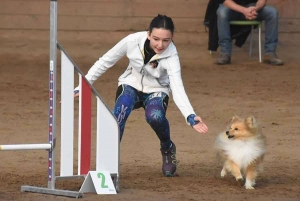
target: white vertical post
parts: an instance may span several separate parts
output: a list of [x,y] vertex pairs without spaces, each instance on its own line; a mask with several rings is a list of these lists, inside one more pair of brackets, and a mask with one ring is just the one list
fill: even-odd
[[62,50],[61,53],[61,147],[60,172],[60,176],[73,176],[73,161],[74,153],[73,155],[74,139],[74,91],[73,93],[74,87],[74,67],[72,63],[68,58]]
[[262,62],[262,55],[261,40],[261,35],[262,23],[261,23],[257,26],[259,26],[259,62]]
[[82,86],[81,88],[82,84],[82,76],[81,74],[77,74],[79,75],[79,106],[78,123],[78,158],[77,162],[78,166],[78,175],[80,175],[81,165],[81,133],[82,135],[81,130],[81,125],[82,119],[81,121],[82,115]]
[[96,171],[107,171],[111,174],[119,174],[119,127],[117,122],[111,112],[97,95],[97,140],[96,167]]

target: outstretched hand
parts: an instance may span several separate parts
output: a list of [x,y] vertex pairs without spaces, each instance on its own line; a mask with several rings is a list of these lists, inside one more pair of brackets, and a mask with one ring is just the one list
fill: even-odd
[[208,127],[206,125],[199,116],[196,116],[194,119],[194,120],[200,122],[196,124],[193,126],[194,129],[200,133],[203,133],[204,134],[208,132]]

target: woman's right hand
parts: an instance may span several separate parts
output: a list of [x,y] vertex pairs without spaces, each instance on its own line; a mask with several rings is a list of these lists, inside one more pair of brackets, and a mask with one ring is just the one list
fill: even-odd
[[74,93],[74,98],[79,97],[79,90],[75,90]]
[[199,122],[193,126],[194,129],[200,133],[204,134],[208,132],[208,128],[206,124],[202,121],[201,117],[197,116],[193,119],[197,122]]

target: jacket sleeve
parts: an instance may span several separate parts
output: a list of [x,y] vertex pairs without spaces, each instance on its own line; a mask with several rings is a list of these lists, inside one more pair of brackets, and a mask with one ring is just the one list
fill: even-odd
[[85,76],[88,81],[92,84],[109,68],[111,67],[127,53],[127,44],[128,36],[127,36],[118,43],[106,53],[96,61],[92,67],[89,70],[86,76]]
[[170,84],[171,92],[172,90],[173,99],[175,103],[185,118],[187,124],[189,124],[187,121],[187,117],[191,114],[195,114],[195,113],[188,98],[183,85],[181,74],[181,70],[179,58],[177,54],[166,59],[166,65],[168,76],[169,76]]

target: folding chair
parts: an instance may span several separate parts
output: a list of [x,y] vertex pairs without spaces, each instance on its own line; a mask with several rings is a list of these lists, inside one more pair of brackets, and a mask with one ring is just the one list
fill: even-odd
[[260,21],[245,20],[243,21],[230,21],[230,24],[233,25],[245,26],[246,25],[251,25],[250,43],[249,54],[250,58],[252,54],[252,48],[253,36],[253,32],[254,26],[258,25],[259,34],[258,38],[259,46],[259,62],[262,62],[262,58],[261,45],[261,32],[262,22]]
[[[259,39],[258,37],[259,45],[259,62],[262,62],[262,58],[261,41],[261,32],[262,22],[260,21],[244,20],[242,21],[230,21],[230,24],[233,25],[237,25],[242,26],[251,25],[250,42],[249,55],[251,58],[252,52],[253,35],[253,32],[254,26],[258,26],[259,32]],[[212,54],[212,51],[210,51],[210,54]]]

